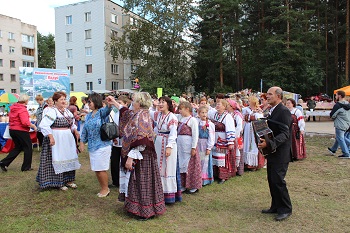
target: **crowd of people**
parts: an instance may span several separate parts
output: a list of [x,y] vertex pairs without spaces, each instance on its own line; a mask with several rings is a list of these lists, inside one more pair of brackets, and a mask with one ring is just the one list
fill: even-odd
[[[275,220],[282,220],[290,216],[292,208],[284,179],[290,161],[306,158],[304,137],[305,123],[302,112],[297,108],[295,99],[289,99],[283,104],[283,92],[279,87],[273,87],[266,93],[256,94],[252,93],[244,100],[241,93],[229,97],[219,93],[212,99],[204,95],[197,101],[183,97],[179,98],[171,98],[167,96],[153,98],[146,92],[136,92],[131,98],[122,95],[117,98],[110,96],[104,98],[98,94],[94,93],[82,99],[83,105],[80,110],[76,103],[77,99],[73,95],[68,103],[65,92],[56,92],[46,103],[40,95],[36,97],[39,107],[37,111],[37,120],[35,125],[30,122],[28,112],[23,110],[28,102],[28,96],[21,95],[19,102],[13,105],[10,112],[10,133],[15,143],[15,149],[0,162],[0,167],[4,172],[21,151],[25,152],[22,171],[31,170],[32,147],[28,132],[31,127],[36,131],[42,148],[38,173],[36,179],[41,189],[56,188],[65,191],[79,186],[75,183],[75,171],[80,168],[78,153],[85,151],[86,144],[90,160],[91,170],[95,172],[100,188],[97,197],[104,198],[111,194],[107,171],[111,168],[112,186],[120,187],[118,200],[124,202],[126,210],[144,221],[165,212],[165,205],[181,201],[183,193],[193,194],[216,180],[221,185],[233,177],[243,175],[244,171],[255,171],[265,167],[268,174],[268,179],[272,200],[270,208],[262,213],[279,213]],[[265,119],[274,133],[274,137],[270,142],[257,138],[252,122]],[[106,141],[101,139],[100,130],[102,123],[112,119],[119,127],[119,137]],[[270,153],[264,156],[262,152],[262,148],[269,148]]]

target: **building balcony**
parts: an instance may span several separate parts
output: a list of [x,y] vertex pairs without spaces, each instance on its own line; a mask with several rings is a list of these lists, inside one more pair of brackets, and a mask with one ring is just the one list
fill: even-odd
[[33,43],[27,42],[23,42],[22,40],[22,47],[24,47],[28,48],[33,49],[35,48],[35,44]]
[[35,57],[34,56],[22,55],[22,60],[29,61],[35,62],[33,61],[35,61]]

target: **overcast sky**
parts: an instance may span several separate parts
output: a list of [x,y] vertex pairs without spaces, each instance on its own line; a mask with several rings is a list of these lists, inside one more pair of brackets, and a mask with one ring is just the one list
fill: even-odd
[[[55,16],[54,7],[61,6],[81,2],[88,1],[86,0],[0,0],[0,14],[8,16],[19,19],[23,22],[37,26],[37,30],[41,33],[45,35],[49,33],[55,34]],[[114,0],[114,2],[121,4],[121,0]]]

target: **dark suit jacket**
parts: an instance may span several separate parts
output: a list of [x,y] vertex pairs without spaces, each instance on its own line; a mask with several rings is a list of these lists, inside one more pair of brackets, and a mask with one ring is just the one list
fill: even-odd
[[279,122],[287,126],[285,126],[269,121],[268,122],[269,128],[273,131],[274,135],[274,139],[269,141],[268,146],[269,151],[274,151],[266,156],[268,163],[287,163],[292,161],[292,157],[291,144],[292,144],[291,137],[292,129],[291,125],[292,123],[292,119],[291,114],[288,108],[281,103],[276,106],[271,115],[268,119]]

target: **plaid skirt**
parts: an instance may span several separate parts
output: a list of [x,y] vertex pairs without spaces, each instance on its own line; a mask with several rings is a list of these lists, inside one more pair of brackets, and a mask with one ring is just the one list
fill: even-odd
[[218,179],[222,179],[226,180],[232,177],[236,176],[237,169],[236,166],[236,151],[235,149],[229,150],[227,148],[225,156],[225,167],[219,167],[214,165],[213,168],[214,173],[214,177],[217,177]]
[[142,217],[147,218],[157,215],[163,214],[166,210],[165,206],[163,190],[158,166],[156,158],[157,158],[155,150],[150,148],[146,148],[145,150],[141,152],[143,159],[137,162],[134,169],[131,174],[129,183],[128,188],[128,195],[125,199],[125,209],[129,212],[135,215]]
[[38,173],[36,179],[36,180],[39,184],[41,189],[50,188],[54,188],[54,187],[58,188],[63,186],[68,182],[74,181],[75,179],[75,170],[58,174],[55,174],[55,172],[52,163],[52,152],[50,144],[49,136],[45,136],[43,140],[41,156],[40,157],[40,163]]
[[191,156],[188,166],[187,173],[181,173],[181,179],[182,187],[189,189],[198,189],[202,188],[201,160],[199,155],[198,151],[197,151],[195,156]]

